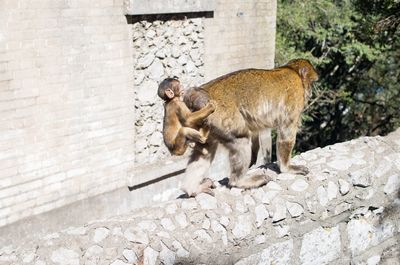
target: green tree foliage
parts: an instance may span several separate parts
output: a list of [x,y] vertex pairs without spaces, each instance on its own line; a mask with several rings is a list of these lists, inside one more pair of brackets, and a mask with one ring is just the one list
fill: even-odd
[[276,59],[277,65],[282,65],[291,59],[300,57],[308,59],[316,66],[320,79],[314,88],[313,97],[303,116],[303,124],[298,136],[296,150],[301,151],[355,138],[359,136],[385,134],[400,126],[400,40],[399,36],[400,12],[400,0],[322,0],[318,1],[290,0],[278,0]]

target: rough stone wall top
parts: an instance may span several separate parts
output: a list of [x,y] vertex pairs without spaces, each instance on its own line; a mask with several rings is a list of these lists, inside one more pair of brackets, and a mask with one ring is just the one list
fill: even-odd
[[215,191],[215,197],[203,193],[195,198],[170,201],[132,214],[93,222],[82,227],[70,228],[50,235],[43,239],[16,247],[8,246],[0,249],[0,260],[5,264],[22,264],[22,262],[40,264],[214,264],[351,264],[399,264],[400,200],[400,129],[386,137],[362,138],[307,152],[296,157],[293,163],[307,165],[311,172],[306,176],[287,174],[272,175],[274,179],[263,187],[251,190],[230,189],[220,186]]

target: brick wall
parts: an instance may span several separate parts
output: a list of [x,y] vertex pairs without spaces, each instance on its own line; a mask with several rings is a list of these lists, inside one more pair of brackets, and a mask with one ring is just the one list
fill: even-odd
[[133,153],[134,115],[132,83],[132,53],[130,32],[124,15],[123,0],[2,0],[0,4],[0,226],[13,222],[27,216],[47,211],[81,199],[118,188],[126,184],[127,173],[133,166]]
[[250,0],[246,1],[238,0],[218,0],[214,14],[214,18],[207,19],[205,23],[205,76],[207,81],[221,75],[240,69],[247,68],[272,68],[274,65],[275,41],[276,15],[276,11],[277,5],[276,0]]

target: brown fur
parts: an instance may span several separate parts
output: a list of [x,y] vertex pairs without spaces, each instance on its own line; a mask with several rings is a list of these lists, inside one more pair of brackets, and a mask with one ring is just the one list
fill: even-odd
[[215,109],[215,105],[211,102],[204,107],[197,111],[191,112],[186,105],[180,98],[182,92],[180,82],[175,79],[171,79],[167,82],[163,81],[160,85],[158,95],[165,100],[165,111],[163,127],[163,134],[164,142],[171,154],[176,155],[183,155],[188,147],[188,140],[205,144],[209,131],[207,126],[203,124],[204,119],[208,117]]
[[[211,129],[209,138],[211,142],[216,140],[228,148],[231,166],[230,184],[237,187],[248,188],[264,184],[267,178],[261,176],[256,179],[253,175],[250,181],[243,179],[250,163],[251,157],[251,137],[268,128],[276,128],[278,133],[277,150],[278,163],[281,172],[289,172],[299,174],[308,174],[306,167],[290,165],[290,158],[291,152],[294,145],[297,131],[300,121],[300,116],[311,94],[311,84],[318,79],[318,75],[309,61],[302,59],[290,61],[287,65],[272,70],[254,69],[240,70],[218,78],[186,93],[184,100],[187,105],[197,109],[201,108],[210,98],[216,102],[217,109],[213,115],[208,118],[208,123]],[[190,179],[191,172],[187,172],[187,178],[184,189],[189,195],[198,193],[196,187],[201,179]],[[193,164],[203,155],[195,150],[192,155]]]

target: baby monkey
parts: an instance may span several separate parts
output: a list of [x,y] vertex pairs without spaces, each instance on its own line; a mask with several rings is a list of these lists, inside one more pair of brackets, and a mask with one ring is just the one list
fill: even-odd
[[171,154],[180,156],[184,154],[189,144],[188,141],[193,141],[203,144],[206,142],[209,131],[209,129],[203,122],[209,115],[215,111],[216,106],[213,102],[209,102],[205,107],[192,113],[183,101],[182,102],[183,90],[182,85],[178,79],[174,77],[175,78],[165,78],[160,84],[158,88],[158,96],[165,101],[164,109],[165,108],[163,127],[163,134],[164,142]]

